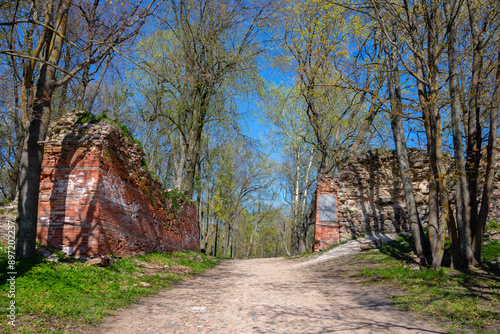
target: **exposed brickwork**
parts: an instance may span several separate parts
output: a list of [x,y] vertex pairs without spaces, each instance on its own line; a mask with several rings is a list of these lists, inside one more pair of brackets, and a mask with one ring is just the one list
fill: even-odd
[[[314,236],[313,252],[316,252],[328,248],[328,247],[340,242],[339,229],[339,221],[320,221],[320,215],[318,207],[319,199],[319,194],[337,194],[337,184],[333,177],[327,177],[317,182],[316,201],[316,214]],[[338,204],[337,206],[337,218],[338,216]]]
[[75,110],[67,113],[51,127],[45,149],[41,177],[39,208],[39,218],[37,235],[40,242],[76,254],[84,255],[113,254],[133,254],[156,251],[199,250],[199,237],[195,205],[191,202],[183,204],[179,210],[173,210],[170,204],[163,197],[161,184],[150,175],[141,165],[142,150],[135,144],[130,143],[123,135],[121,130],[106,120],[102,120],[96,124],[74,124],[83,112]]

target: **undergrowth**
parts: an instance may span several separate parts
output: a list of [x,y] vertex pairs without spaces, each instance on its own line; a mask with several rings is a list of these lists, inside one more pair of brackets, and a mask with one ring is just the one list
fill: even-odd
[[497,220],[496,218],[492,218],[486,223],[485,230],[488,231],[496,231],[500,230],[500,224]]
[[[11,299],[8,296],[7,258],[4,243],[0,249],[0,302],[1,314],[0,333],[43,332],[64,333],[76,328],[90,327],[101,322],[106,315],[110,315],[115,310],[138,300],[143,296],[151,295],[190,275],[200,273],[216,265],[218,261],[198,252],[178,252],[165,254],[155,253],[133,257],[127,256],[119,259],[105,268],[92,266],[66,258],[56,262],[46,262],[40,254],[33,260],[17,260],[15,268],[17,273],[15,283],[16,327],[12,327],[7,324],[7,308]],[[182,272],[168,270],[175,265],[187,266]]]
[[172,208],[176,211],[181,207],[182,203],[188,201],[187,197],[186,196],[183,192],[179,190],[174,188],[175,189],[168,190],[163,193],[164,196],[167,200],[171,202]]
[[401,292],[389,298],[397,307],[420,314],[430,320],[437,319],[448,323],[447,332],[452,333],[459,333],[470,328],[476,333],[496,333],[500,325],[500,282],[498,274],[498,266],[488,261],[500,257],[500,244],[495,241],[483,246],[482,252],[485,260],[482,268],[475,271],[458,271],[444,267],[437,271],[415,264],[411,260],[412,239],[408,236],[400,238],[380,248],[380,251],[367,252],[358,256],[368,261],[371,265],[361,269],[358,275],[368,278],[367,284],[382,284],[393,287],[397,287]]

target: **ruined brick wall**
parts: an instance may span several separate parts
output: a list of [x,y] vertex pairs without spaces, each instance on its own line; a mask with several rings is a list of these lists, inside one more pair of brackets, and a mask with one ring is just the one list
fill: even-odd
[[184,203],[177,211],[164,198],[161,185],[141,164],[141,159],[144,155],[141,149],[125,137],[121,129],[104,119],[96,123],[75,124],[84,112],[76,110],[67,113],[51,127],[45,146],[41,177],[37,237],[40,242],[64,250],[68,253],[83,255],[113,254],[117,255],[159,251],[163,252],[179,250],[199,250],[199,235],[195,205],[191,202]]
[[331,177],[327,177],[317,182],[316,200],[315,221],[313,251],[316,252],[328,248],[328,247],[340,242],[339,230],[338,205],[332,208],[335,212],[335,218],[322,219],[320,213],[321,209],[319,204],[321,195],[331,195],[335,196],[335,200],[337,200],[337,185],[335,179]]
[[[348,163],[339,168],[340,172],[332,176],[338,187],[339,239],[344,240],[353,236],[380,231],[391,232],[409,229],[405,199],[397,161],[394,151],[380,150],[373,150],[361,156],[354,162]],[[426,152],[410,148],[409,154],[414,192],[420,219],[425,227],[427,223],[429,192],[429,163]],[[497,163],[490,209],[490,218],[500,219],[500,165],[497,157]],[[453,189],[453,173],[451,159],[448,163],[448,185]],[[450,197],[452,204],[455,198]]]

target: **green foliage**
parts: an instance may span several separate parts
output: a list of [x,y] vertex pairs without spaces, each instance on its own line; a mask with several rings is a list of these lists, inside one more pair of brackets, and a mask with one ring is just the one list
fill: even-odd
[[492,241],[482,246],[482,255],[483,259],[490,260],[496,259],[496,258],[500,257],[500,242],[496,241]]
[[89,112],[87,112],[80,116],[74,124],[83,124],[87,123],[94,124],[100,123],[99,122],[104,119],[121,129],[126,139],[129,143],[135,144],[141,149],[143,149],[143,145],[141,141],[137,139],[134,139],[133,133],[124,125],[119,122],[118,120],[110,118],[106,113],[103,113],[98,116],[96,116]]
[[164,196],[169,202],[170,200],[172,204],[172,208],[176,211],[179,209],[182,204],[188,200],[186,196],[183,192],[179,190],[174,188],[175,189],[168,190],[164,192]]
[[[63,333],[68,326],[89,327],[102,321],[105,316],[113,314],[113,310],[123,307],[138,300],[143,296],[151,295],[169,286],[173,282],[181,280],[186,276],[202,272],[216,265],[217,261],[197,252],[176,252],[167,254],[155,253],[133,257],[129,256],[120,259],[106,268],[91,266],[61,256],[66,262],[45,262],[39,253],[35,260],[20,260],[16,262],[16,303],[17,311],[16,318],[17,330],[28,332],[58,331]],[[7,258],[5,254],[5,244],[1,247],[0,268],[0,306],[4,311],[10,300],[7,296],[9,285],[7,281]],[[183,274],[166,270],[166,266],[182,265],[191,269],[191,274]],[[0,332],[9,332],[6,322],[6,311],[0,314],[1,321]],[[139,281],[152,284],[148,287],[140,286]]]
[[496,220],[498,219],[494,218],[490,220],[486,223],[485,231],[496,231],[500,230],[500,223]]

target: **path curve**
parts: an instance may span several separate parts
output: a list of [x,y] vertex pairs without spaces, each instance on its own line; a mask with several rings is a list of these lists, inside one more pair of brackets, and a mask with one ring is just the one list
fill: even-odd
[[91,333],[121,334],[134,333],[186,333],[190,334],[207,333],[315,333],[442,333],[428,324],[413,320],[409,315],[394,310],[389,303],[381,296],[369,294],[364,290],[318,273],[311,268],[304,268],[294,261],[281,258],[272,259],[228,260],[223,262],[218,266],[197,277],[181,283],[150,298],[146,298],[129,308],[117,312],[117,316],[109,318]]
[[361,245],[366,243],[370,243],[385,244],[396,239],[400,235],[396,233],[384,233],[376,232],[363,237],[356,239],[350,240],[346,243],[338,246],[318,255],[314,255],[306,261],[302,262],[299,266],[308,267],[316,265],[320,263],[326,262],[343,256],[350,255],[355,255],[361,253]]

